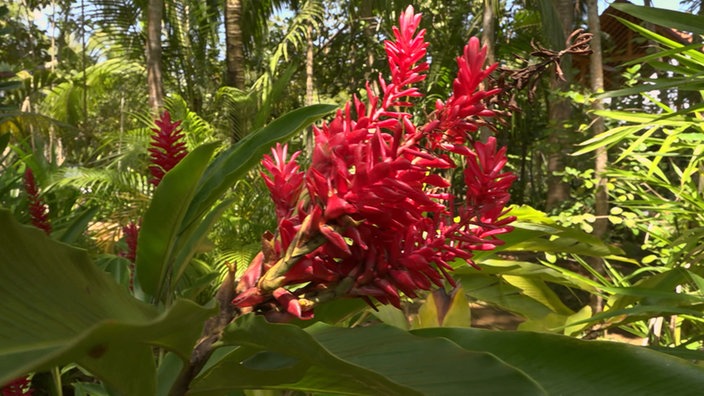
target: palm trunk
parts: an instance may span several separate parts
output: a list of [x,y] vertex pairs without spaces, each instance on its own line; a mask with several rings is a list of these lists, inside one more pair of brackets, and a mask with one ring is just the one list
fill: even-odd
[[242,4],[241,0],[226,0],[225,9],[225,24],[226,46],[226,85],[242,90],[245,88],[244,67],[244,47],[242,30],[241,26],[242,8]]
[[[570,198],[570,186],[562,181],[560,174],[565,170],[565,159],[568,154],[568,137],[571,132],[568,128],[572,113],[570,100],[558,94],[569,88],[568,81],[562,81],[555,73],[550,80],[550,90],[553,94],[549,104],[549,122],[550,134],[548,138],[548,162],[547,166],[548,176],[548,188],[546,200],[546,209],[552,209]],[[562,29],[565,37],[569,36],[572,30],[574,22],[574,0],[555,0],[555,6],[562,24]],[[565,79],[570,79],[568,62],[570,62],[570,57],[563,57],[561,65],[562,69],[565,73]]]
[[[591,47],[593,52],[590,59],[590,78],[591,90],[595,93],[602,92],[604,88],[603,73],[603,65],[600,32],[600,26],[596,0],[587,0],[589,29],[593,36],[591,43]],[[594,234],[598,237],[603,237],[607,231],[608,223],[607,217],[608,210],[607,180],[604,176],[608,159],[607,151],[605,147],[600,147],[596,152],[595,170],[597,181],[597,185],[595,211],[597,218],[594,229]],[[602,117],[596,116],[592,124],[593,134],[597,135],[605,132],[605,125]],[[593,110],[603,110],[604,108],[602,100],[597,99],[592,102]]]
[[314,100],[314,54],[313,33],[313,29],[312,25],[308,25],[306,39],[307,37],[306,64],[306,88],[305,105],[312,105]]
[[[606,147],[601,147],[596,150],[595,167],[596,186],[595,203],[595,210],[596,220],[594,225],[593,234],[600,239],[604,237],[608,229],[608,215],[609,207],[608,203],[607,180],[605,173],[608,160],[608,155]],[[588,24],[589,30],[593,35],[591,42],[592,54],[590,58],[590,82],[592,92],[597,93],[602,92],[604,88],[603,75],[603,66],[600,24],[597,5],[597,0],[587,0]],[[592,123],[593,134],[597,135],[605,132],[605,126],[603,118],[596,115]],[[594,294],[591,303],[593,312],[601,312],[603,303],[601,297]],[[602,259],[594,258],[591,263],[598,272],[604,272]],[[604,110],[603,102],[599,99],[595,99],[592,104],[592,110]]]
[[162,21],[163,9],[164,5],[163,0],[149,0],[147,12],[147,47],[146,52],[147,74],[147,80],[149,100],[149,106],[156,115],[163,106],[163,89],[161,60],[162,56],[161,39]]
[[482,36],[481,41],[483,46],[487,48],[486,58],[489,65],[495,63],[495,28],[495,0],[484,0],[484,6],[482,24]]
[[[484,5],[482,21],[482,31],[481,40],[482,46],[486,47],[487,50],[486,55],[486,62],[490,65],[494,63],[496,58],[495,53],[495,14],[494,10],[495,2],[494,0],[484,0]],[[481,141],[486,142],[489,137],[492,133],[489,127],[482,126],[479,133]],[[485,82],[480,85],[482,89],[486,89]]]
[[[305,69],[306,75],[306,86],[305,105],[308,106],[314,103],[315,88],[314,87],[314,49],[315,51],[313,40],[313,27],[310,23],[307,28],[307,36],[306,65]],[[312,153],[314,148],[314,140],[312,128],[310,127],[306,129],[305,138],[306,153]]]
[[365,80],[369,82],[372,89],[376,94],[380,93],[377,75],[374,70],[375,58],[375,50],[372,44],[376,42],[374,35],[374,32],[376,28],[376,21],[374,20],[373,9],[373,5],[371,0],[361,0],[359,18],[363,23],[363,31],[366,41],[366,55]]

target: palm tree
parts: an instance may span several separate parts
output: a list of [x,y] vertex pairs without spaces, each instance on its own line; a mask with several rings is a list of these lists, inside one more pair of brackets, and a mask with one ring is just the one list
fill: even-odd
[[[596,179],[596,188],[594,212],[596,217],[592,234],[601,239],[606,235],[608,224],[609,205],[608,201],[607,178],[605,174],[607,170],[608,156],[607,148],[603,146],[596,149],[594,170]],[[595,93],[602,92],[604,88],[603,65],[601,42],[601,31],[598,10],[597,0],[587,0],[587,7],[589,31],[593,34],[591,42],[592,53],[589,66],[591,91]],[[604,121],[602,117],[596,116],[592,122],[592,129],[594,136],[599,135],[606,130]],[[597,294],[591,294],[591,303],[593,312],[601,312],[603,303],[601,296]],[[594,257],[590,259],[592,267],[600,273],[604,272],[604,266],[601,258]],[[593,110],[599,111],[604,109],[602,100],[597,98],[592,103]]]
[[[231,86],[241,90],[245,89],[244,66],[244,43],[241,23],[242,17],[242,0],[226,0],[224,14],[225,18],[226,54],[226,77],[225,82],[227,86]],[[260,11],[265,11],[261,8]]]
[[497,0],[484,0],[484,7],[482,17],[482,33],[481,42],[487,49],[487,64],[493,64],[496,60],[495,42],[496,38],[495,30],[496,22],[495,9],[498,7]]
[[156,115],[163,106],[162,58],[162,46],[161,42],[162,28],[162,20],[164,4],[164,0],[148,0],[147,13],[147,29],[146,52],[147,78],[149,105],[153,113]]
[[[570,100],[558,94],[569,89],[569,65],[570,59],[567,57],[563,59],[561,67],[563,71],[567,70],[564,79],[556,74],[552,75],[549,84],[552,95],[549,105],[548,114],[551,132],[548,138],[549,151],[548,156],[547,170],[549,175],[546,202],[546,209],[552,209],[570,198],[570,189],[568,184],[562,181],[561,173],[565,168],[565,159],[568,154],[566,147],[567,138],[570,132],[568,125],[572,114]],[[552,2],[557,20],[550,20],[544,17],[543,22],[544,26],[548,24],[553,25],[552,42],[564,46],[565,40],[573,30],[575,6],[574,0],[553,0]],[[555,21],[560,29],[555,29]],[[565,47],[556,47],[561,49]]]

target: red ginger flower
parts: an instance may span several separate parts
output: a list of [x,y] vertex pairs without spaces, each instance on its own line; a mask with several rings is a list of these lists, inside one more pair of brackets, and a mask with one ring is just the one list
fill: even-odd
[[32,170],[28,167],[27,167],[24,174],[24,187],[28,197],[28,207],[32,225],[45,231],[48,236],[52,230],[48,215],[48,206],[43,202],[39,196],[39,193]]
[[139,231],[139,226],[133,221],[122,227],[123,233],[127,247],[127,250],[121,254],[121,256],[127,258],[130,262],[134,263],[136,259],[137,244]]
[[[479,84],[494,67],[482,70],[486,49],[479,50],[476,40],[470,41],[458,63],[460,67],[452,97],[437,109],[428,125],[418,129],[411,121],[413,116],[404,110],[413,105],[407,99],[422,96],[411,84],[422,81],[426,69],[424,31],[416,32],[421,17],[410,7],[400,17],[399,28],[394,28],[395,41],[385,43],[391,69],[391,83],[379,78],[383,93],[381,100],[367,87],[368,105],[356,99],[338,112],[332,121],[314,129],[315,145],[310,168],[303,172],[295,162],[297,153],[287,160],[287,146],[277,145],[263,161],[265,181],[276,204],[278,233],[264,236],[262,249],[237,284],[238,295],[232,302],[241,309],[264,312],[275,318],[290,316],[309,318],[318,302],[339,296],[354,296],[400,307],[400,293],[416,298],[418,291],[442,285],[444,280],[454,284],[448,273],[452,269],[450,262],[459,258],[473,265],[471,251],[492,249],[503,242],[496,236],[510,231],[513,218],[505,216],[509,187],[516,176],[501,171],[506,162],[505,149],[496,150],[496,141],[492,136],[487,143],[476,142],[470,148],[463,145],[477,128],[472,117],[493,115],[481,103],[482,99],[499,91],[475,92]],[[457,209],[448,188],[451,184],[437,172],[456,166],[447,153],[454,152],[466,158],[468,165],[464,172],[467,193],[465,201]]]
[[33,394],[33,390],[31,387],[31,382],[28,376],[26,376],[17,378],[6,385],[0,389],[0,396],[30,396]]
[[498,94],[501,89],[493,89],[486,91],[479,90],[480,83],[499,65],[495,64],[485,69],[482,68],[486,58],[486,47],[480,48],[480,42],[476,37],[472,37],[464,49],[463,56],[457,58],[458,70],[457,78],[453,82],[453,94],[444,104],[440,99],[436,103],[436,109],[430,117],[430,122],[424,126],[424,132],[430,135],[430,141],[433,146],[442,145],[446,150],[454,151],[454,145],[463,145],[469,138],[471,133],[477,131],[480,121],[480,117],[491,117],[496,115],[481,102],[488,97]]
[[151,163],[149,170],[152,176],[150,183],[156,187],[163,178],[165,174],[179,163],[188,153],[183,140],[184,136],[180,127],[181,121],[172,122],[170,112],[166,111],[162,115],[160,119],[155,121],[158,128],[153,128],[154,135],[152,135],[149,150]]
[[129,270],[129,289],[133,291],[134,287],[135,263],[136,260],[137,246],[140,226],[133,221],[122,227],[122,230],[127,248],[127,250],[120,253],[120,255],[130,261]]

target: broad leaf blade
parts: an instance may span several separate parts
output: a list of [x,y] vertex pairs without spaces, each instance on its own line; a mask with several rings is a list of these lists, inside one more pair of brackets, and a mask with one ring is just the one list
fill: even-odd
[[77,362],[122,394],[147,395],[154,393],[154,365],[151,345],[160,345],[187,356],[201,330],[202,324],[213,312],[186,301],[179,301],[168,311],[160,315],[154,308],[133,298],[126,289],[118,285],[91,262],[86,252],[52,240],[38,229],[18,224],[6,210],[0,210],[0,299],[0,383],[4,383],[28,372],[47,368],[53,365]]
[[697,34],[704,34],[704,16],[670,10],[651,7],[639,6],[628,3],[614,3],[611,6],[619,10],[648,22],[669,28]]
[[488,353],[463,351],[453,343],[441,338],[423,339],[391,326],[358,327],[350,329],[317,324],[307,329],[326,349],[345,360],[370,369],[423,394],[450,395],[482,394],[507,395],[514,394],[527,395],[544,394],[543,389],[525,374]]
[[215,363],[207,365],[208,369],[194,380],[188,395],[221,395],[232,389],[293,389],[307,391],[348,394],[412,395],[417,393],[386,378],[382,375],[347,362],[330,353],[309,334],[295,326],[287,324],[270,324],[260,316],[246,315],[227,327],[222,338],[223,344],[240,346]]
[[136,273],[141,289],[153,297],[161,298],[169,281],[172,257],[183,220],[199,181],[215,149],[215,144],[207,144],[199,147],[189,154],[175,167],[166,174],[155,191],[151,203],[144,216],[142,227],[139,233],[136,262]]
[[198,191],[190,206],[184,222],[185,226],[190,227],[192,223],[198,219],[219,199],[223,196],[224,192],[252,167],[257,164],[274,143],[287,139],[338,107],[331,105],[319,104],[296,109],[273,121],[265,127],[249,135],[230,148],[219,155],[208,168],[199,186]]
[[641,347],[605,341],[585,341],[558,335],[527,332],[499,332],[475,329],[456,329],[442,328],[413,330],[413,334],[426,337],[446,337],[467,350],[489,352],[510,364],[522,370],[539,383],[550,395],[616,395],[695,394],[704,387],[704,370],[686,361]]
[[424,394],[465,395],[469,393],[480,394],[543,394],[543,390],[521,372],[505,364],[489,354],[468,352],[443,339],[425,339],[414,336],[405,331],[386,325],[348,329],[317,323],[304,331],[292,325],[269,324],[260,317],[251,316],[241,318],[225,332],[223,339],[227,344],[242,344],[195,381],[191,395],[223,394],[228,388],[221,387],[226,383],[235,388],[244,386],[243,381],[249,381],[249,386],[341,394],[405,395]]

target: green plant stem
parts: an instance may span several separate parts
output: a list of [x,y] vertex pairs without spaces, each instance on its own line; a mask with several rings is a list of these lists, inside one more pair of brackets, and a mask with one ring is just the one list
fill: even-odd
[[181,371],[175,381],[169,394],[171,396],[184,396],[189,389],[192,381],[200,371],[208,360],[216,348],[225,327],[240,315],[240,311],[231,303],[235,296],[235,278],[236,272],[234,267],[228,269],[229,270],[215,297],[219,304],[220,308],[219,314],[207,320],[204,326],[202,333],[193,350],[188,363]]
[[54,366],[51,370],[52,380],[53,378],[54,392],[55,390],[54,395],[59,396],[63,396],[62,382],[61,377],[59,366]]

